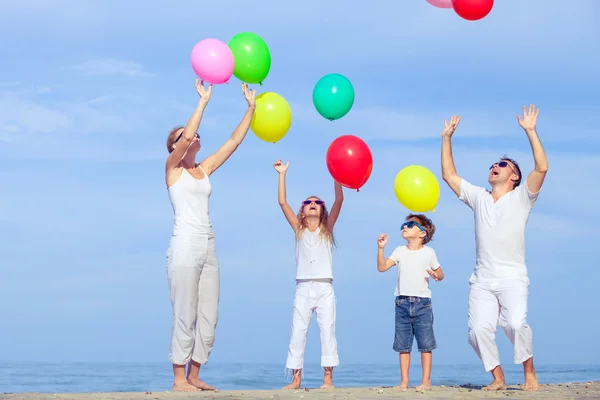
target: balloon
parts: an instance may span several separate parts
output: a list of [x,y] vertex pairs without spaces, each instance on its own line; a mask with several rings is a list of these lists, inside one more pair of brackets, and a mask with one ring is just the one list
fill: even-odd
[[394,191],[399,202],[406,208],[414,212],[421,212],[434,211],[440,196],[440,187],[436,177],[431,171],[424,167],[419,165],[410,165],[401,170],[396,176],[394,183]]
[[371,152],[369,148],[365,142],[357,136],[349,135],[343,135],[333,140],[327,151],[326,158],[327,167],[332,177],[343,186],[353,189],[360,189],[367,181],[371,174],[373,166],[373,160]]
[[291,109],[285,98],[278,94],[273,92],[266,92],[256,96],[256,108],[250,126],[251,130],[261,139],[265,141],[274,143],[282,139],[287,133],[291,125],[292,119]]
[[254,33],[244,32],[236,35],[229,41],[228,45],[233,54],[235,63],[233,75],[242,81],[251,84],[262,83],[269,73],[271,65],[271,57],[269,48],[263,39]]
[[436,7],[441,8],[452,8],[452,0],[426,0],[428,3]]
[[341,118],[349,112],[353,105],[355,96],[354,88],[349,80],[343,75],[335,73],[331,73],[324,76],[318,81],[313,90],[313,102],[315,107],[321,116],[332,121]]
[[225,83],[231,78],[234,68],[234,60],[233,55],[226,43],[216,39],[208,38],[197,43],[192,50],[191,55],[191,61],[192,67],[197,76],[206,82],[213,84],[221,84]]
[[494,0],[452,0],[452,5],[456,13],[461,17],[467,20],[471,20],[472,21],[481,19],[488,15],[493,8]]

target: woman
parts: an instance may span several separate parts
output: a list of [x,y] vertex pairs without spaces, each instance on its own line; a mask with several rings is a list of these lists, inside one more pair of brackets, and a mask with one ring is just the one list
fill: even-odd
[[[196,81],[196,88],[200,97],[197,107],[186,126],[173,129],[168,136],[167,143],[169,154],[166,164],[166,183],[174,213],[174,228],[167,253],[167,273],[174,315],[169,360],[173,363],[174,381],[172,391],[216,390],[199,379],[200,365],[207,363],[213,345],[218,317],[219,289],[219,269],[212,226],[209,215],[209,200],[212,188],[209,178],[232,154],[245,138],[254,113],[256,91],[248,90],[247,84],[242,84],[242,91],[248,103],[248,108],[241,122],[227,141],[216,152],[197,164],[196,156],[201,147],[198,132],[202,116],[211,96],[212,84],[205,90],[203,82]],[[186,375],[186,363],[189,368]]]

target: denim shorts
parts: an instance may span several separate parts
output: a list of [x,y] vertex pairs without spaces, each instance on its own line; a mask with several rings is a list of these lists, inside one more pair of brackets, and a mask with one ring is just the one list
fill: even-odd
[[395,335],[393,348],[396,352],[403,353],[410,353],[413,345],[413,337],[416,338],[418,350],[420,352],[429,352],[437,348],[433,327],[433,315],[431,298],[407,296],[397,296],[395,302]]

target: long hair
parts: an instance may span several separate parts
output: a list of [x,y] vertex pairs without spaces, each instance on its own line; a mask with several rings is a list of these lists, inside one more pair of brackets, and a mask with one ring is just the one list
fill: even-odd
[[[325,204],[322,205],[316,205],[321,208],[319,224],[321,238],[329,241],[333,246],[337,246],[336,245],[334,237],[333,232],[329,229],[328,220],[329,215]],[[296,239],[299,239],[307,228],[306,217],[303,212],[305,205],[302,203],[297,215],[300,225],[296,235]],[[311,196],[306,199],[313,199],[320,200],[317,196]]]

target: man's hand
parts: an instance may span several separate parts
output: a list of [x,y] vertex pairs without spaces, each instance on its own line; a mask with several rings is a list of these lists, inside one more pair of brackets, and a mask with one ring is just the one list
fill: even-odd
[[428,269],[427,271],[430,276],[437,282],[441,280],[442,278],[442,277],[438,270],[432,270]]
[[454,116],[456,115],[452,116],[449,125],[447,121],[448,120],[444,120],[444,129],[442,133],[442,137],[445,137],[450,138],[453,134],[457,127],[460,121],[460,116]]
[[382,249],[384,248],[388,241],[388,235],[384,233],[384,234],[379,235],[377,242],[379,248]]
[[535,106],[531,103],[528,111],[524,105],[523,107],[523,118],[519,115],[517,115],[518,122],[521,127],[527,132],[531,132],[536,130],[537,117],[539,113],[539,108],[535,110]]

